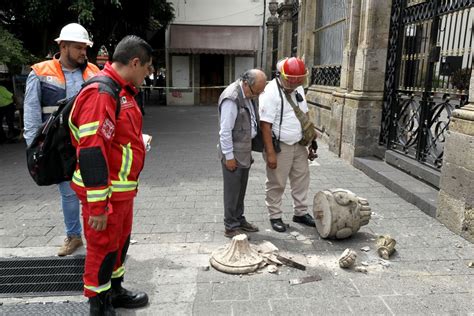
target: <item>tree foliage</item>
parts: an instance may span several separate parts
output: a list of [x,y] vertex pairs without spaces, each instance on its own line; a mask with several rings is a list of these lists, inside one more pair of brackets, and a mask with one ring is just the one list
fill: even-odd
[[11,33],[6,30],[0,25],[0,64],[4,64],[7,65],[11,72],[18,72],[19,67],[21,70],[21,65],[29,63],[35,61],[35,58],[24,49],[21,41],[14,37]]
[[127,0],[0,0],[0,25],[11,34],[24,43],[24,48],[36,56],[42,59],[48,54],[57,51],[57,46],[54,40],[58,35],[62,27],[67,23],[78,22],[88,29],[94,42],[94,46],[90,52],[90,58],[94,59],[103,44],[111,53],[118,41],[126,35],[135,34],[147,40],[151,39],[156,32],[163,31],[174,18],[174,10],[172,4],[163,0],[143,0],[139,1]]

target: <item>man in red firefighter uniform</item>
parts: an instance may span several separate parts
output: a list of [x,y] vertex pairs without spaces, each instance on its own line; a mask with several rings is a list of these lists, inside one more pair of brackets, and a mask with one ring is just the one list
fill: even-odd
[[119,42],[113,55],[111,63],[107,63],[98,76],[108,76],[120,85],[120,113],[116,112],[117,102],[111,94],[105,92],[105,87],[102,83],[92,84],[83,89],[77,98],[69,119],[73,142],[77,150],[78,163],[71,185],[81,201],[87,247],[84,276],[84,295],[89,298],[91,315],[114,315],[116,307],[133,308],[145,306],[148,302],[148,294],[141,292],[134,293],[121,287],[125,270],[124,263],[130,240],[133,212],[133,200],[137,192],[138,177],[144,165],[145,153],[145,145],[142,138],[142,116],[134,97],[138,91],[136,87],[140,85],[152,66],[152,47],[138,36],[127,36]]

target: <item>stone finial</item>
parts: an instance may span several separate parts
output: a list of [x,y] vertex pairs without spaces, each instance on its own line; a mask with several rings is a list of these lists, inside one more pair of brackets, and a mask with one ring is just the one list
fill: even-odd
[[278,4],[276,0],[273,0],[269,2],[268,7],[272,18],[273,17],[276,15],[278,7]]
[[383,236],[379,236],[376,242],[378,248],[377,251],[380,257],[381,257],[386,260],[388,260],[391,254],[393,254],[395,250],[396,240],[387,235],[381,235]]
[[332,238],[341,239],[346,238],[357,232],[362,225],[367,225],[371,217],[371,210],[367,200],[357,196],[351,191],[343,189],[331,189],[329,190],[319,191],[315,196],[313,202],[313,212],[316,224],[316,228],[319,234],[323,238]]
[[277,25],[278,25],[278,18],[276,15],[278,8],[278,3],[275,1],[277,0],[271,0],[273,1],[269,2],[268,6],[271,16],[268,17],[267,22],[267,26],[271,27]]
[[210,261],[211,265],[216,269],[223,272],[233,274],[241,274],[253,272],[261,267],[265,265],[263,258],[256,250],[252,248],[248,241],[247,235],[241,234],[232,238],[231,243],[228,245],[215,251],[211,256]]

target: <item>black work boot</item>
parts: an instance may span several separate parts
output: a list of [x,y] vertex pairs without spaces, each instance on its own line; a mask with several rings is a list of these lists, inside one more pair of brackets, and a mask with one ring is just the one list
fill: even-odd
[[148,295],[143,292],[132,292],[126,289],[121,286],[122,278],[113,278],[111,282],[112,282],[111,296],[112,300],[112,304],[114,308],[138,308],[146,306],[148,303]]
[[90,310],[90,316],[115,316],[116,314],[114,307],[112,306],[110,289],[95,296],[89,298]]

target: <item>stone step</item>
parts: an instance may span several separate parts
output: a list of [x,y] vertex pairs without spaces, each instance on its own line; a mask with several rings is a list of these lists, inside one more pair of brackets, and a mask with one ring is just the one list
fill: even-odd
[[436,217],[436,213],[438,197],[438,189],[435,188],[421,181],[375,157],[356,157],[354,159],[353,166],[361,170],[371,178],[380,183],[397,194],[406,201],[413,204],[422,210],[423,212],[432,217]]

